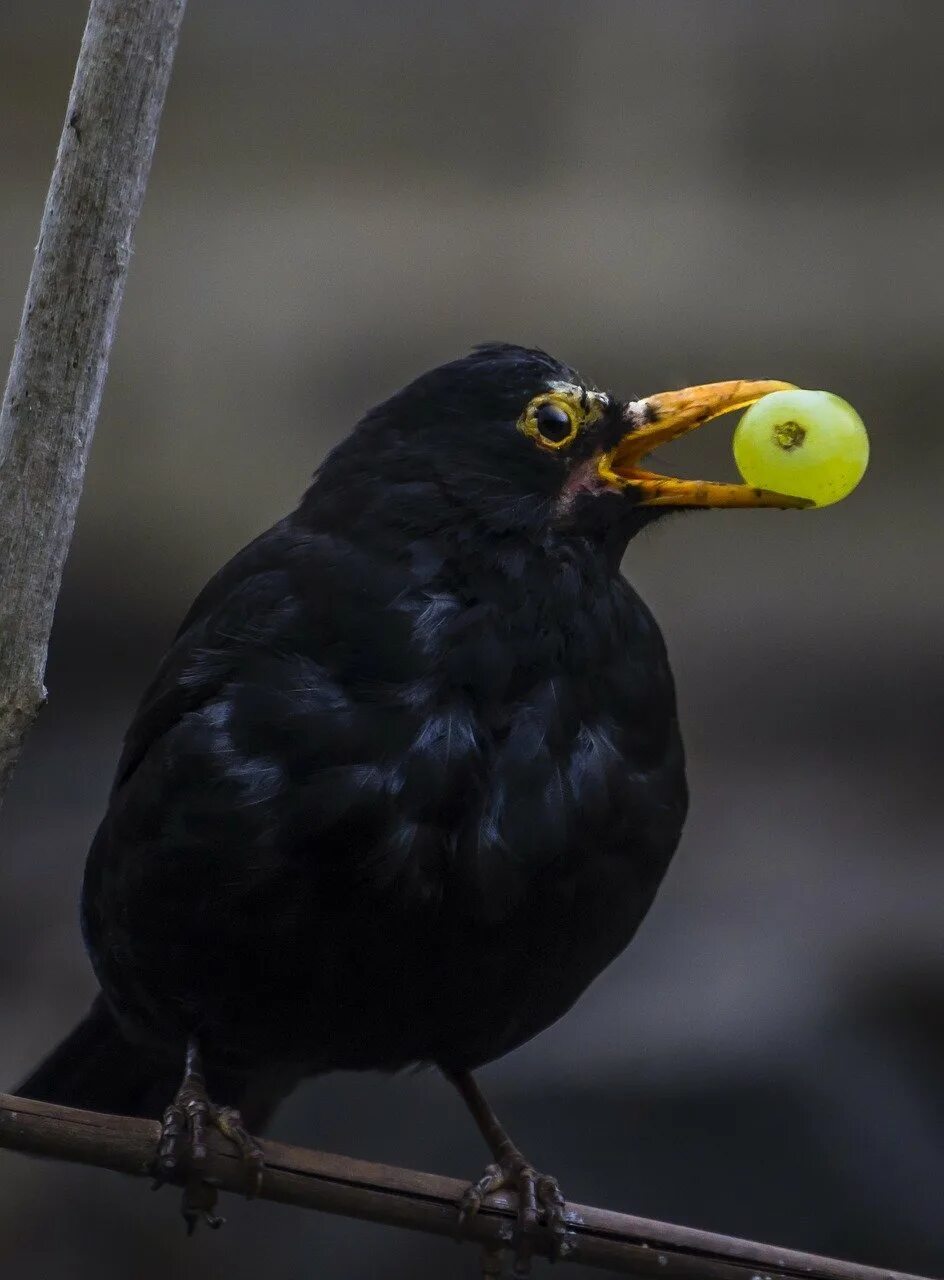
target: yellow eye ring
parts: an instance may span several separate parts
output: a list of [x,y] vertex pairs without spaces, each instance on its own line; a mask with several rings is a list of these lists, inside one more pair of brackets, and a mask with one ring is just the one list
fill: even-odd
[[561,395],[550,393],[535,398],[528,406],[518,425],[523,433],[533,438],[541,447],[555,451],[568,447],[575,439],[580,429],[580,424],[573,406]]

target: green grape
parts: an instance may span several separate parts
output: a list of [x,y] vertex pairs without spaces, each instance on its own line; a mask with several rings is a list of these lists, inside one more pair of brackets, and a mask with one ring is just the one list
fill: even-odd
[[811,500],[815,506],[825,506],[842,500],[860,483],[868,464],[869,444],[864,424],[850,404],[829,392],[797,389],[770,393],[749,407],[736,426],[732,443],[738,471],[749,485]]

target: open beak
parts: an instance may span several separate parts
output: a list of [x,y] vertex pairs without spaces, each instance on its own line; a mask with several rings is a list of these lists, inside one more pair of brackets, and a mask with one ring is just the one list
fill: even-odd
[[684,507],[755,507],[800,508],[812,505],[808,500],[746,485],[678,479],[643,469],[640,464],[654,449],[680,437],[723,414],[746,407],[771,392],[794,389],[792,384],[778,381],[752,381],[736,380],[696,386],[677,391],[659,393],[627,406],[627,420],[638,424],[611,450],[600,457],[598,465],[599,474],[604,481],[635,492],[641,505]]

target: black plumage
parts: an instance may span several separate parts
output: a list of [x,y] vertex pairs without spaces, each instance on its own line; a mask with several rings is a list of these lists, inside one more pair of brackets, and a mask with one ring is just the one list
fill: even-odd
[[25,1093],[108,1109],[159,1112],[170,1101],[189,1040],[199,1045],[214,1100],[243,1108],[245,1122],[256,1128],[300,1077],[339,1068],[396,1070],[414,1062],[440,1065],[467,1093],[466,1072],[509,1051],[555,1021],[632,938],[669,864],[686,814],[686,789],[672,678],[659,628],[618,567],[629,538],[668,507],[647,505],[634,487],[603,483],[598,459],[656,416],[645,402],[627,407],[542,352],[495,343],[422,376],[369,414],[323,464],[297,510],[256,539],[220,570],[194,602],[129,728],[108,808],[89,854],[82,909],[85,938],[103,993],[88,1020],[22,1088]]

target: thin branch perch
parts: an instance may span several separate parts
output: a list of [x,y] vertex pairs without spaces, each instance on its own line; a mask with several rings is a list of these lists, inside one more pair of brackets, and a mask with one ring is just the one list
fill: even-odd
[[[580,1205],[569,1205],[567,1216],[572,1235],[568,1260],[610,1271],[673,1280],[773,1280],[777,1277],[812,1280],[918,1280],[905,1274],[788,1250]],[[267,1141],[262,1143],[267,1162],[260,1197],[274,1201],[446,1236],[456,1236],[458,1204],[466,1184],[456,1180]],[[150,1176],[159,1130],[158,1122],[82,1111],[0,1094],[0,1147],[100,1167],[141,1177]],[[514,1219],[514,1197],[502,1193],[489,1198],[481,1213],[464,1228],[462,1237],[493,1249],[509,1245]],[[225,1191],[242,1191],[245,1170],[231,1147],[214,1132],[207,1172]],[[537,1252],[546,1252],[545,1242],[537,1242]]]
[[138,217],[141,208],[186,0],[92,0],[61,136],[0,417],[0,801],[17,760],[22,742],[45,698],[43,682],[49,635],[102,393]]

